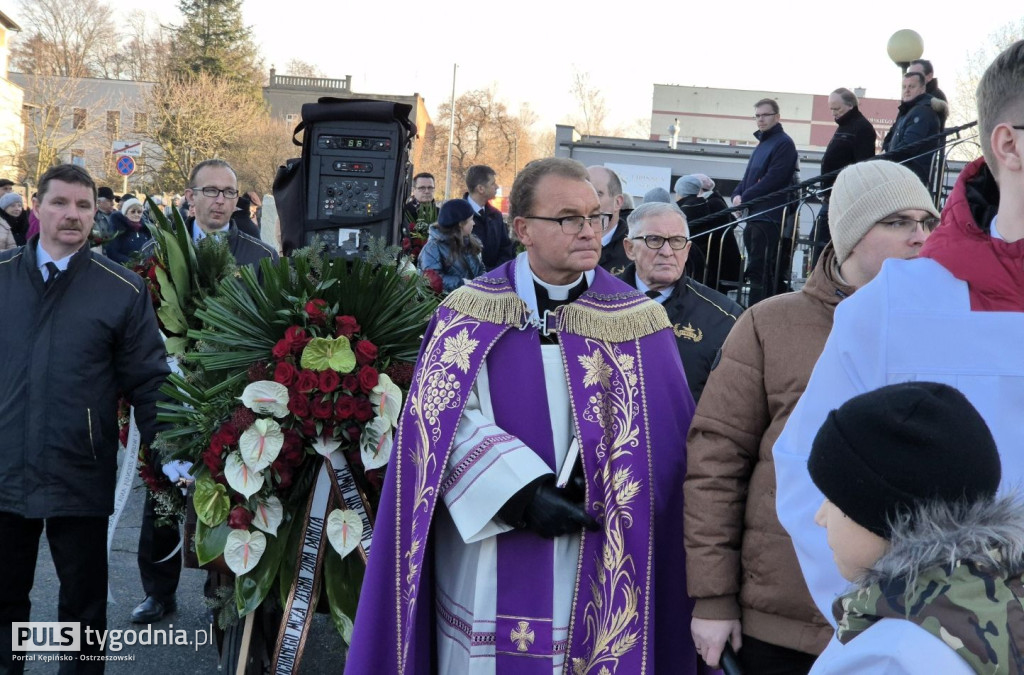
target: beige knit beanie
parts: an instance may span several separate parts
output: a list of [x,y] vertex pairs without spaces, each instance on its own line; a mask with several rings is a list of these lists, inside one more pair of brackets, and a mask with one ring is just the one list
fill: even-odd
[[903,210],[914,209],[927,211],[935,217],[939,217],[927,190],[916,175],[907,167],[885,160],[870,160],[848,166],[838,175],[832,190],[829,205],[829,226],[838,264],[842,264],[856,245],[877,222],[889,215]]

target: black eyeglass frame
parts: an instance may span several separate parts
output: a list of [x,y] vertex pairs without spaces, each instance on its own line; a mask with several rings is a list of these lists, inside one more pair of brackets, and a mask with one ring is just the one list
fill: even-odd
[[[596,232],[602,232],[609,222],[611,217],[611,213],[600,213],[589,216],[566,216],[557,218],[531,215],[521,216],[526,219],[533,219],[557,223],[564,234],[570,234],[575,235],[580,233],[583,229],[584,224],[588,223],[594,228]],[[565,226],[567,222],[578,221],[575,225],[575,230],[567,231]],[[595,219],[598,220],[599,226],[594,223]]]
[[237,189],[231,188],[220,189],[213,186],[205,186],[203,187],[192,187],[193,192],[198,192],[207,197],[215,199],[222,194],[227,199],[235,199],[241,194]]

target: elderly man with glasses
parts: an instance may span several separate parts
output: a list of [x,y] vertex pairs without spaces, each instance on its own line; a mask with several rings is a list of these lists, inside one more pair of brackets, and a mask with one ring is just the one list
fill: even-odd
[[690,607],[682,571],[681,486],[685,463],[685,435],[694,407],[664,309],[599,267],[601,233],[608,218],[582,164],[570,159],[550,158],[529,163],[517,177],[510,196],[510,218],[525,252],[449,294],[428,329],[388,471],[346,668],[346,673],[506,673],[619,672],[696,673],[698,658],[686,630]]
[[627,256],[632,262],[619,277],[663,306],[672,324],[688,384],[695,401],[699,401],[705,383],[722,345],[743,309],[740,305],[726,296],[688,277],[684,270],[691,247],[686,219],[677,205],[653,202],[643,204],[628,216],[629,233],[624,243]]

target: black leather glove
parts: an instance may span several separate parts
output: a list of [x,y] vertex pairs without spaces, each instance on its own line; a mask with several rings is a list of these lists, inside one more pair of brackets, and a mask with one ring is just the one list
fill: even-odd
[[593,531],[600,529],[600,525],[583,509],[582,504],[571,501],[566,495],[565,490],[556,487],[554,475],[548,475],[540,478],[526,487],[533,489],[533,495],[525,505],[520,522],[514,524],[518,527],[528,529],[545,538],[551,538],[572,533],[577,533],[584,527]]

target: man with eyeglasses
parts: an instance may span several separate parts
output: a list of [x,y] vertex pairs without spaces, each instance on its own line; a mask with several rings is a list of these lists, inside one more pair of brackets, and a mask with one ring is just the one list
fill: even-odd
[[449,295],[427,330],[378,512],[374,551],[369,560],[346,667],[348,675],[386,673],[502,673],[621,672],[696,673],[697,657],[684,628],[690,612],[682,571],[681,484],[685,461],[685,433],[694,407],[664,309],[597,266],[605,217],[584,165],[570,159],[548,158],[529,163],[518,175],[510,196],[510,218],[525,252]]
[[[257,266],[262,258],[278,259],[277,251],[263,241],[242,232],[232,220],[239,196],[236,175],[228,163],[219,159],[201,161],[193,168],[185,194],[186,200],[195,207],[195,218],[191,225],[191,234],[197,243],[207,236],[226,236],[229,249],[237,264]],[[175,596],[181,570],[181,555],[168,556],[178,545],[180,535],[177,526],[156,526],[157,515],[151,496],[147,493],[139,539],[138,560],[142,584],[146,597],[132,612],[131,619],[133,623],[152,623],[177,610]],[[144,255],[152,254],[155,240],[142,249]]]
[[628,219],[629,233],[625,243],[626,254],[632,262],[619,277],[663,306],[672,324],[688,385],[695,401],[699,401],[704,386],[721,346],[743,310],[742,306],[721,293],[694,280],[685,273],[685,267],[692,244],[688,239],[689,231],[685,216],[676,204],[644,203],[632,212]]
[[686,557],[689,591],[696,601],[691,630],[709,665],[716,666],[726,641],[736,648],[744,674],[777,673],[805,675],[830,638],[833,630],[815,607],[805,587],[788,538],[774,510],[776,488],[772,449],[805,387],[833,324],[849,297],[858,297],[886,260],[915,258],[939,217],[924,186],[909,169],[890,162],[875,160],[853,164],[839,174],[832,192],[831,213],[833,236],[801,291],[777,295],[747,309],[722,346],[721,359],[708,378],[688,440],[687,476],[684,484]]
[[[825,536],[814,531],[813,516],[822,496],[808,476],[807,465],[809,446],[826,415],[850,398],[887,384],[924,379],[952,384],[978,409],[992,432],[1001,456],[1003,492],[1024,480],[1024,426],[1020,419],[1024,403],[1024,240],[1024,41],[1018,41],[1002,52],[987,68],[977,87],[978,134],[984,156],[964,167],[943,210],[942,221],[913,261],[889,261],[874,280],[841,305],[832,331],[805,392],[775,447],[779,516],[793,540],[810,592],[824,615],[831,618],[832,602],[847,586],[837,572]],[[906,645],[907,661],[929,651],[936,637],[914,624],[900,621],[901,634],[887,638],[887,644]],[[834,672],[874,672],[874,663],[862,662]]]
[[[782,128],[778,103],[772,99],[765,98],[756,103],[754,116],[758,130],[754,134],[759,143],[752,153],[742,179],[732,193],[732,205],[738,206],[775,193],[792,183],[797,169],[797,152],[792,139]],[[747,252],[747,266],[744,272],[744,281],[750,284],[749,305],[776,293],[775,269],[784,210],[788,200],[788,193],[783,193],[751,205],[743,233],[744,244]]]
[[413,224],[419,220],[422,207],[433,207],[434,220],[436,220],[437,208],[435,201],[435,177],[431,174],[424,171],[415,175],[413,179],[412,193],[403,210],[406,225]]
[[614,171],[602,166],[596,165],[587,168],[590,181],[597,192],[602,212],[609,215],[606,227],[600,234],[602,247],[599,265],[613,274],[620,274],[629,263],[624,246],[628,228],[625,220],[620,215],[624,200],[621,181]]

